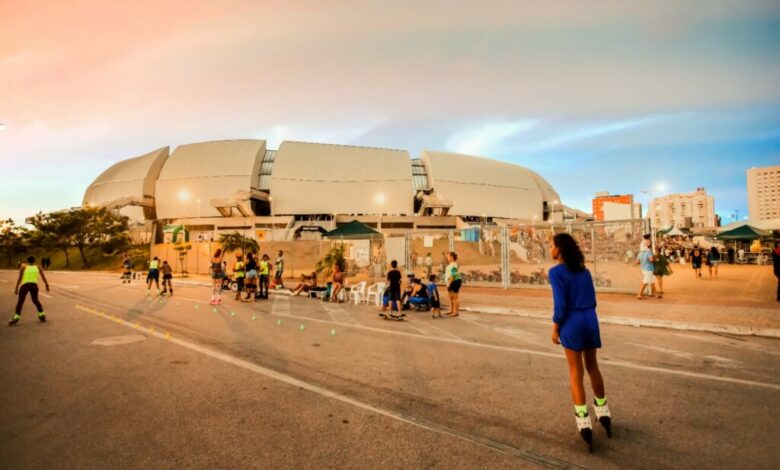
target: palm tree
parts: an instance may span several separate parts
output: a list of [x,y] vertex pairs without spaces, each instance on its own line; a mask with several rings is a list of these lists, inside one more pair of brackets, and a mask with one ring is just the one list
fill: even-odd
[[259,252],[259,245],[256,240],[242,235],[237,231],[235,232],[220,235],[219,242],[222,248],[225,253],[240,251],[243,256],[247,251],[254,252]]

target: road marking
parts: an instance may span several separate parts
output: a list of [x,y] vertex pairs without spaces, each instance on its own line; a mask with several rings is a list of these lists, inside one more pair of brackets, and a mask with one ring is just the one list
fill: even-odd
[[[220,352],[177,338],[171,338],[169,334],[163,334],[150,329],[149,334],[156,337],[224,362],[287,384],[292,386],[301,388],[313,393],[408,424],[430,431],[449,436],[486,448],[552,468],[584,468],[572,463],[514,447],[508,444],[486,437],[469,433],[420,417],[408,415],[402,412],[366,402],[319,386],[224,353]],[[135,325],[121,319],[116,322],[131,329],[138,329]],[[85,312],[94,314],[96,311],[80,305],[74,307]]]
[[103,338],[97,339],[92,341],[91,344],[95,345],[106,346],[113,346],[133,343],[145,340],[146,336],[135,334],[126,335]]
[[[476,347],[493,350],[552,358],[559,360],[565,360],[563,352],[557,353],[507,346],[495,345],[468,340],[425,335],[415,333],[348,323],[291,314],[275,313],[271,311],[273,315],[299,320],[334,325],[367,331],[426,340]],[[599,361],[604,365],[649,372],[653,372],[691,378],[743,385],[780,390],[780,384],[748,380],[680,370],[639,364],[628,361],[604,358]],[[288,308],[290,303],[286,303]]]

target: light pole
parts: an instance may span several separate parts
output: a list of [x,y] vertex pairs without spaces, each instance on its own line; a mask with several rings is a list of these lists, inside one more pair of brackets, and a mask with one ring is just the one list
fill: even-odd
[[642,190],[641,192],[648,195],[649,199],[648,204],[648,216],[650,220],[651,240],[652,248],[654,252],[656,248],[656,233],[654,222],[655,208],[654,199],[654,194],[662,192],[664,189],[664,185],[659,185],[651,189]]
[[[182,248],[186,242],[187,236],[187,231],[185,223],[186,219],[186,205],[190,198],[190,193],[186,190],[180,190],[178,197],[182,204],[182,230],[184,239],[182,242]],[[180,256],[180,274],[183,278],[183,269],[184,259]]]

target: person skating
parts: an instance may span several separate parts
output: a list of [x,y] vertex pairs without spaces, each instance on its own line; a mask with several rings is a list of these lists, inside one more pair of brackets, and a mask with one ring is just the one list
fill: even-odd
[[402,273],[397,269],[398,265],[397,260],[391,260],[391,269],[387,274],[389,304],[389,312],[386,314],[393,318],[397,318],[401,316],[401,308],[400,303],[401,299],[402,277],[403,279]]
[[245,287],[246,295],[243,301],[248,302],[254,302],[256,296],[258,279],[258,265],[253,253],[247,253],[247,260],[245,268],[246,270],[246,274]]
[[223,257],[222,248],[216,250],[212,257],[210,271],[211,269],[212,287],[212,295],[209,302],[211,304],[222,304],[222,286],[225,275],[224,266],[222,257]]
[[697,245],[693,250],[690,257],[691,262],[694,272],[695,277],[700,278],[701,276],[701,270],[702,266],[703,254]]
[[260,299],[268,299],[269,293],[270,260],[269,256],[267,254],[263,254],[262,258],[259,264],[259,292],[258,294]]
[[19,296],[15,309],[15,313],[9,322],[9,326],[13,326],[17,324],[21,318],[22,307],[29,292],[32,301],[36,308],[39,321],[46,322],[46,317],[43,307],[38,298],[39,286],[38,288],[39,277],[44,282],[47,293],[50,289],[43,270],[36,265],[34,256],[27,257],[27,264],[23,264],[20,268],[19,274],[15,288],[14,294]]
[[245,266],[242,255],[237,255],[233,271],[236,282],[236,293],[235,300],[241,300],[241,294],[244,290]]
[[133,265],[129,255],[125,255],[122,266],[123,270],[122,283],[131,283]]
[[160,263],[159,259],[156,255],[149,263],[149,271],[147,277],[147,290],[150,291],[152,283],[154,281],[158,294],[160,293],[159,276],[159,271]]
[[284,287],[283,282],[283,277],[284,269],[285,265],[284,254],[281,249],[278,253],[278,257],[275,262],[275,277],[274,281],[276,290]]
[[162,295],[172,295],[173,293],[172,283],[173,271],[171,267],[167,261],[163,261],[161,269],[163,275],[163,279],[162,283],[163,287]]
[[551,251],[558,264],[549,270],[549,278],[552,289],[554,304],[553,325],[551,339],[554,344],[561,344],[564,349],[568,365],[572,398],[574,403],[576,426],[583,440],[587,443],[589,451],[592,451],[593,432],[583,383],[584,371],[588,373],[595,396],[593,404],[596,416],[610,438],[611,434],[611,416],[607,403],[603,378],[598,367],[597,351],[601,346],[599,326],[596,310],[596,297],[591,273],[586,269],[584,256],[573,237],[565,233],[554,235]]

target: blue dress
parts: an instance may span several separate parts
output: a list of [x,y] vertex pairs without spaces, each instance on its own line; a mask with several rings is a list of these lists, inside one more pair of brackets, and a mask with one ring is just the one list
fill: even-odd
[[601,344],[598,320],[596,313],[596,301],[594,285],[590,272],[586,269],[579,272],[569,271],[565,264],[559,264],[549,270],[549,280],[552,287],[554,304],[553,322],[559,326],[559,337],[562,345],[567,349],[578,351],[601,348]]

